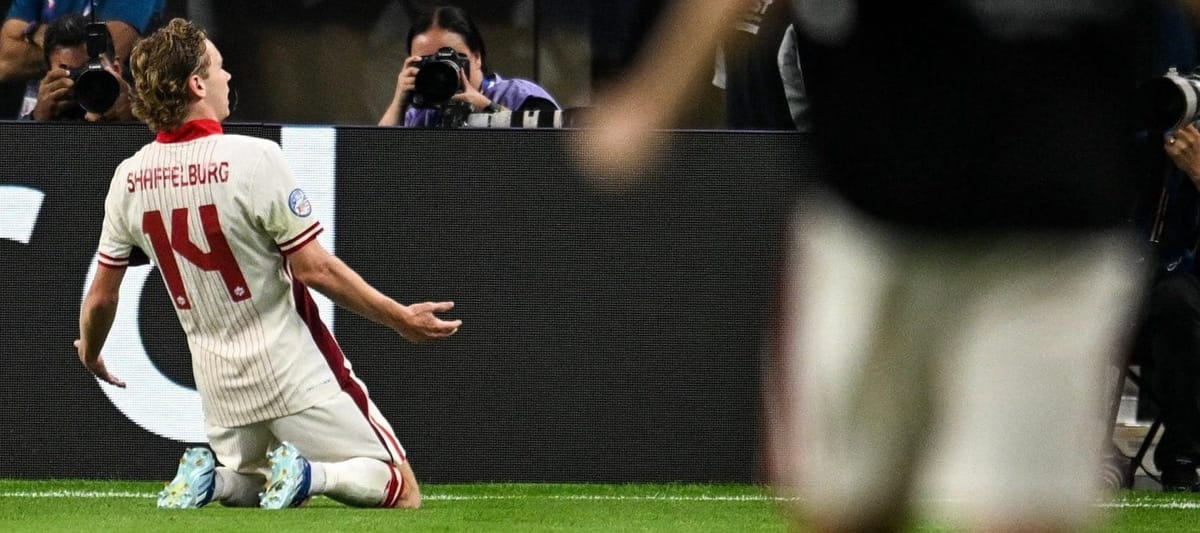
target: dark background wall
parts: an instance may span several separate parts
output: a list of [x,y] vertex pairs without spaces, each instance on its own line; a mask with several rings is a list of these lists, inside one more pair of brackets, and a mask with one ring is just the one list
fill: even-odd
[[[336,252],[375,286],[403,302],[451,298],[466,325],[451,341],[413,346],[387,330],[343,311],[336,311],[334,332],[379,406],[390,419],[423,478],[432,481],[752,481],[760,478],[761,369],[785,218],[813,172],[806,137],[795,134],[678,131],[666,141],[667,153],[649,172],[655,178],[625,196],[601,195],[588,186],[563,145],[580,130],[430,131],[345,127],[336,129]],[[0,144],[7,146],[0,169],[0,187],[19,185],[46,193],[30,243],[0,239],[0,344],[5,352],[0,399],[0,477],[103,477],[165,480],[184,444],[149,433],[118,412],[77,360],[72,347],[83,286],[98,235],[104,192],[115,165],[151,138],[145,127],[0,123]],[[138,329],[159,370],[184,386],[192,386],[185,342],[156,272],[143,290]],[[232,125],[228,130],[278,139],[278,126]],[[37,148],[71,139],[71,157]]]

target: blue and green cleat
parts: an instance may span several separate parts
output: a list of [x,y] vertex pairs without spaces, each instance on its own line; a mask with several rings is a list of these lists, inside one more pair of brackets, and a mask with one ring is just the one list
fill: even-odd
[[311,483],[311,466],[308,460],[304,458],[292,444],[285,442],[267,455],[271,470],[266,490],[260,497],[260,507],[266,509],[279,509],[301,506],[309,500]]
[[209,503],[213,497],[215,485],[215,460],[211,451],[205,448],[189,448],[182,454],[175,478],[158,494],[157,508],[174,509],[200,508]]

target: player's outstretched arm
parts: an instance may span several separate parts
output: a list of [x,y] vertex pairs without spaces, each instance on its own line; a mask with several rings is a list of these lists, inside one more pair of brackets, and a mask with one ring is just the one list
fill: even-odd
[[426,302],[405,306],[393,300],[372,287],[352,269],[339,259],[331,254],[317,241],[313,240],[288,256],[293,276],[303,284],[324,294],[340,306],[373,321],[391,328],[412,342],[421,342],[446,338],[456,332],[461,325],[462,320],[442,320],[436,315],[453,309],[453,302]]
[[74,341],[80,361],[95,375],[100,379],[115,386],[125,388],[125,383],[109,373],[100,352],[107,338],[116,314],[121,283],[125,272],[125,268],[102,267],[98,268],[94,279],[83,302],[80,314],[80,338]]

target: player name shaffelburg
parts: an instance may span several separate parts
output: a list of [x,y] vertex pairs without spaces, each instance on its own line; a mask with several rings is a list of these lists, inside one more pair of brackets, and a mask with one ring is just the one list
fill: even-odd
[[188,164],[186,174],[182,166],[157,167],[143,168],[129,172],[127,176],[127,191],[131,193],[139,189],[146,190],[169,187],[177,188],[228,182],[229,176],[229,163],[225,161],[202,164]]

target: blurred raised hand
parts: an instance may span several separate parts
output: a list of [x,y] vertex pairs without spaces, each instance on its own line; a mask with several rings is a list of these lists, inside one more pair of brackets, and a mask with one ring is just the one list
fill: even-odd
[[650,38],[646,40],[637,62],[621,79],[600,91],[590,112],[583,122],[593,129],[577,137],[577,150],[582,166],[595,187],[604,191],[621,191],[636,185],[644,174],[643,170],[658,150],[661,131],[677,124],[682,111],[695,96],[712,63],[717,45],[727,32],[733,28],[732,18],[744,8],[746,0],[677,0],[666,8]]

